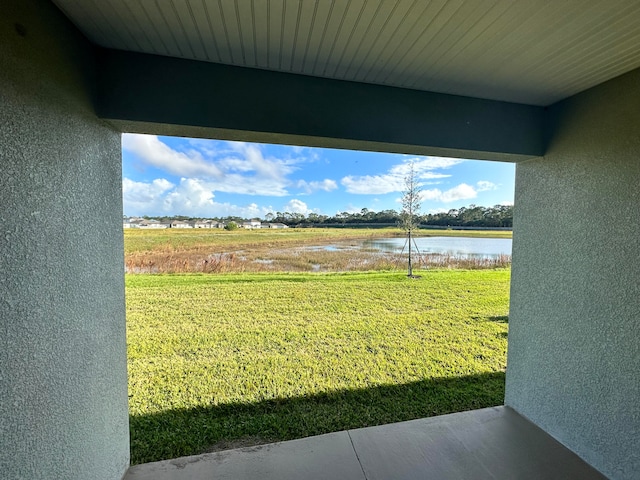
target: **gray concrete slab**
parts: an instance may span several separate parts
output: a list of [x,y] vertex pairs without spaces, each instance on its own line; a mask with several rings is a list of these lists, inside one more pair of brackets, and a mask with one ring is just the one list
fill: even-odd
[[181,458],[131,467],[124,480],[180,480],[245,479],[278,480],[295,479],[316,480],[325,479],[356,480],[471,479],[511,480],[556,479],[597,480],[606,478],[543,431],[508,407],[491,408],[329,434],[286,442]]
[[325,479],[329,480],[342,479],[365,480],[364,474],[352,447],[348,432],[338,432],[303,439],[187,457],[139,465],[131,467],[123,480],[236,480],[240,479],[279,480],[297,480],[301,479],[318,480]]
[[458,480],[505,479],[531,480],[546,479],[604,479],[602,475],[550,436],[508,407],[496,407],[349,431],[352,441],[366,476],[367,480],[410,479],[454,479]]

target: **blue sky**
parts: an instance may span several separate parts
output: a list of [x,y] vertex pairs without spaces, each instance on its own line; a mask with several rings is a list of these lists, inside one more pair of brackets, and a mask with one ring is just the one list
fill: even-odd
[[388,209],[401,210],[400,200],[409,163],[413,161],[422,189],[422,213],[432,213],[474,204],[485,206],[513,203],[515,164],[448,158],[275,145],[143,135],[125,134],[123,138],[123,192],[124,214],[130,216],[184,215],[194,217],[214,217],[237,216],[245,218],[263,218],[269,212],[315,213],[331,215],[341,212],[358,212],[365,208],[375,211]]

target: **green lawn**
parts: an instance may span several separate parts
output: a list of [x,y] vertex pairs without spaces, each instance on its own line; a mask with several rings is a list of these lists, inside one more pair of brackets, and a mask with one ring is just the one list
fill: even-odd
[[140,463],[242,445],[286,439],[501,404],[503,400],[506,358],[509,270],[444,270],[424,272],[421,279],[408,279],[403,273],[293,274],[161,275],[126,275],[129,387],[132,463]]

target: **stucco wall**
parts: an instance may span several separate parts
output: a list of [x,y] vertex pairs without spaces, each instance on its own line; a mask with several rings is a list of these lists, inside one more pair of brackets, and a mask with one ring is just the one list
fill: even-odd
[[547,431],[609,477],[619,479],[640,479],[640,71],[634,71],[550,108],[549,148],[545,157],[518,164],[516,171],[516,200],[506,403]]
[[92,51],[49,1],[2,1],[0,29],[0,479],[121,479],[129,462],[121,195],[120,135],[95,117],[92,106]]

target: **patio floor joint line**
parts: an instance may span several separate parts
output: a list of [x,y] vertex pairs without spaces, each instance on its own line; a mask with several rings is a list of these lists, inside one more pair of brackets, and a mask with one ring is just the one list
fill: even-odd
[[355,455],[358,462],[360,466],[365,480],[368,480],[368,478],[365,471],[354,444],[349,430],[347,430],[347,434],[349,438],[351,444]]

